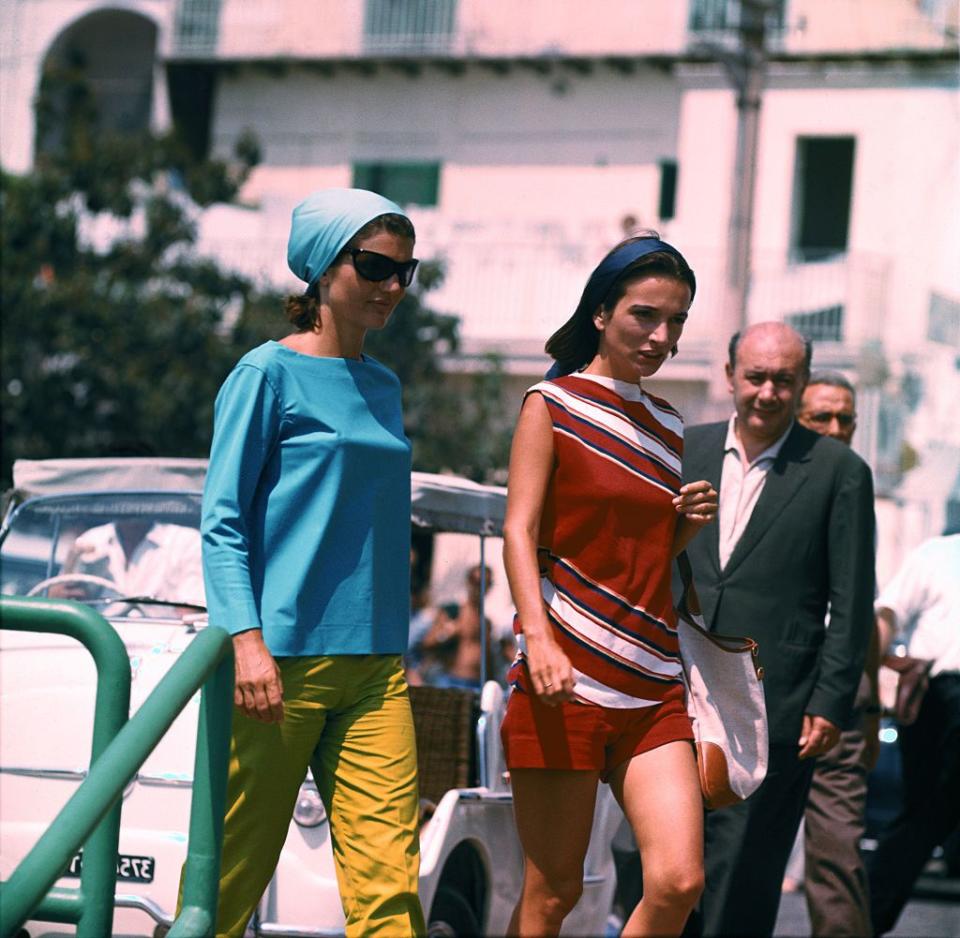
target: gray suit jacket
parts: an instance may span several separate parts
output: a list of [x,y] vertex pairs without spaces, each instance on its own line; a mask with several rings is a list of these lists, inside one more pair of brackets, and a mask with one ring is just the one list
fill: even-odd
[[[759,645],[772,744],[796,745],[804,712],[822,716],[842,727],[847,723],[864,665],[873,616],[874,582],[874,516],[872,475],[866,463],[846,446],[795,424],[770,470],[762,493],[725,569],[719,569],[718,524],[711,524],[696,536],[688,549],[707,626],[721,634],[751,636]],[[691,427],[684,436],[683,481],[708,480],[719,490],[727,422]],[[823,624],[829,603],[829,629]]]

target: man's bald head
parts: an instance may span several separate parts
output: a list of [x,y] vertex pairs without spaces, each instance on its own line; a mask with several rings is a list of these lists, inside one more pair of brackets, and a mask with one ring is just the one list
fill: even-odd
[[779,322],[766,322],[753,325],[730,341],[730,361],[726,367],[729,389],[732,393],[737,416],[736,431],[750,459],[773,443],[788,430],[793,420],[800,397],[809,374],[811,352],[810,343],[791,327]]
[[752,335],[777,341],[787,343],[787,346],[797,344],[801,350],[805,372],[809,376],[812,357],[812,343],[793,328],[783,323],[770,321],[753,324],[741,332],[735,332],[728,343],[728,363],[731,371],[735,368],[737,352],[741,342]]

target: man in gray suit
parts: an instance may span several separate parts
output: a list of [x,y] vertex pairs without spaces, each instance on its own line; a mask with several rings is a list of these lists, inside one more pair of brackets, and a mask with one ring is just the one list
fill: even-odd
[[[759,644],[770,733],[770,759],[767,780],[747,802],[708,814],[705,833],[706,890],[687,931],[707,935],[771,935],[775,924],[784,870],[803,811],[816,757],[832,747],[849,717],[866,656],[874,591],[874,519],[872,478],[868,466],[845,445],[802,427],[794,416],[809,373],[810,345],[794,330],[780,323],[759,323],[732,338],[726,371],[736,411],[727,422],[691,427],[685,435],[683,479],[708,479],[720,492],[719,523],[708,528],[688,547],[706,624],[720,634],[752,636]],[[830,629],[823,624],[830,605]]]

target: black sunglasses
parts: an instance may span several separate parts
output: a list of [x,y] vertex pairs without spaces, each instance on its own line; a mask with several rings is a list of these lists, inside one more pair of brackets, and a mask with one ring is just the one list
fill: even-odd
[[357,273],[366,280],[376,282],[382,282],[396,275],[401,286],[408,287],[411,283],[419,261],[415,259],[401,262],[383,254],[363,249],[345,249],[344,253],[350,255]]

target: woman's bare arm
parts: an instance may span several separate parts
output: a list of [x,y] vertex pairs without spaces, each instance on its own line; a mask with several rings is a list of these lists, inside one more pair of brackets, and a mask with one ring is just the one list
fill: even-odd
[[573,676],[569,660],[554,640],[542,598],[537,553],[541,515],[555,460],[552,425],[545,401],[540,394],[531,394],[524,403],[513,438],[510,461],[507,506],[504,527],[504,561],[512,596],[523,628],[527,663],[534,690],[545,703],[556,704],[572,698]]

